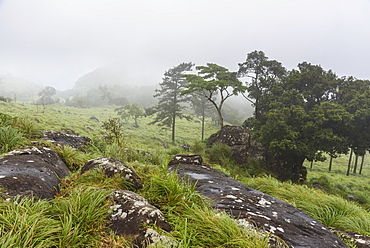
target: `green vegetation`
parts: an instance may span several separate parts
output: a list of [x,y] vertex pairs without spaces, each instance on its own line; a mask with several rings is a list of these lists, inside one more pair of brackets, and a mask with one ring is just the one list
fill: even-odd
[[[114,233],[106,231],[110,203],[109,195],[111,189],[130,189],[131,185],[119,177],[108,178],[101,170],[92,170],[80,175],[80,170],[84,163],[94,157],[105,156],[120,159],[133,168],[142,180],[144,188],[136,192],[144,197],[163,212],[173,230],[169,233],[159,230],[163,234],[173,239],[175,247],[268,247],[269,234],[251,227],[242,228],[226,214],[214,211],[189,182],[179,179],[175,174],[167,172],[167,165],[172,156],[181,153],[188,153],[179,145],[188,144],[192,146],[190,152],[201,154],[207,163],[235,177],[240,181],[252,187],[288,202],[329,226],[370,236],[369,195],[365,192],[369,190],[370,180],[370,168],[366,162],[362,174],[352,174],[345,176],[348,157],[344,156],[334,159],[331,173],[327,171],[328,163],[316,162],[308,175],[307,184],[298,185],[287,182],[283,183],[271,177],[250,177],[261,174],[255,161],[251,161],[251,165],[237,166],[230,161],[230,147],[219,144],[207,150],[204,141],[200,141],[201,133],[201,124],[179,119],[176,143],[171,142],[171,132],[154,125],[146,125],[152,121],[151,117],[141,118],[139,127],[134,127],[132,123],[121,123],[119,141],[114,135],[110,142],[106,142],[106,134],[114,134],[116,129],[105,128],[102,124],[118,116],[113,107],[84,109],[70,107],[51,105],[46,110],[38,111],[37,106],[0,102],[1,123],[0,128],[11,128],[21,138],[13,142],[12,148],[3,146],[2,153],[29,144],[33,139],[55,150],[73,172],[61,182],[61,190],[53,200],[49,201],[24,198],[6,201],[0,199],[0,247],[130,247],[130,237],[117,237]],[[38,140],[42,130],[52,130],[61,131],[71,129],[82,135],[92,138],[93,142],[84,152],[68,147],[55,147],[49,143]],[[205,127],[206,137],[217,131],[218,127],[210,124]],[[356,195],[352,202],[347,199],[346,195]],[[165,243],[156,247],[169,247]],[[325,191],[313,187],[321,186]],[[286,247],[282,242],[278,247]]]
[[[237,79],[237,75],[235,72],[231,72],[226,68],[212,63],[208,63],[207,66],[197,66],[196,68],[198,71],[198,75],[190,74],[183,75],[190,84],[186,85],[186,89],[180,95],[192,94],[197,92],[201,94],[207,101],[211,102],[216,109],[218,116],[221,129],[224,124],[224,118],[222,112],[222,108],[226,100],[233,96],[243,93],[247,88],[241,84],[243,83]],[[217,100],[216,96],[219,96],[220,100]]]

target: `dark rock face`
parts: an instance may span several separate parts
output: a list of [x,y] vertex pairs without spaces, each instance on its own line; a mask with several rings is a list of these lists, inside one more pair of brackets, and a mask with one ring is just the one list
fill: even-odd
[[109,217],[110,221],[110,227],[117,235],[130,236],[134,237],[134,241],[133,243],[139,247],[146,247],[147,244],[155,243],[159,241],[166,242],[164,241],[171,242],[168,238],[160,236],[154,229],[144,226],[154,224],[166,231],[171,231],[171,229],[160,210],[153,206],[143,197],[131,191],[117,190],[112,193],[112,195],[115,205],[111,206],[112,211]]
[[353,242],[355,242],[356,247],[361,248],[369,248],[370,246],[370,237],[365,236],[357,233],[339,230],[338,229],[330,228],[331,231],[339,235],[346,240]]
[[258,160],[265,160],[266,149],[260,144],[253,139],[251,131],[239,126],[230,126],[226,125],[218,132],[210,136],[207,142],[207,147],[211,147],[214,143],[223,143],[231,147],[232,153],[232,160],[239,164],[246,164],[251,157]]
[[59,156],[55,152],[48,148],[42,147],[26,147],[12,151],[0,158],[0,187],[4,189],[4,193],[3,197],[21,195],[32,195],[39,198],[48,199],[53,198],[58,189],[60,182],[59,178],[65,178],[69,173],[69,169]]
[[[292,247],[299,248],[313,247],[317,248],[342,247],[348,247],[337,236],[329,231],[323,224],[309,216],[302,211],[285,202],[244,185],[231,177],[205,164],[198,164],[172,163],[169,167],[169,171],[177,171],[179,177],[187,177],[196,184],[196,190],[212,201],[215,208],[219,210],[225,211],[235,218],[241,221],[245,220],[254,224],[279,237]],[[178,161],[181,160],[179,155],[173,158]]]
[[122,179],[128,180],[132,185],[134,190],[135,189],[142,189],[142,184],[138,181],[140,180],[136,173],[128,166],[126,164],[119,160],[113,158],[109,158],[99,157],[101,158],[97,158],[87,161],[81,170],[81,174],[89,170],[93,169],[100,168],[104,170],[107,176],[111,177],[115,174],[119,174]]
[[64,133],[56,131],[45,131],[42,138],[44,140],[50,141],[54,144],[63,146],[67,145],[74,148],[78,149],[82,151],[86,148],[84,147],[91,142],[90,138],[84,136],[80,136],[69,134]]
[[260,162],[260,166],[271,173],[279,179],[283,181],[287,180],[291,180],[294,182],[300,182],[306,180],[307,170],[302,164],[304,159],[304,157],[301,164],[301,158],[299,159],[292,158],[291,164],[288,165],[278,161],[273,155],[271,151],[265,148],[253,138],[252,132],[240,126],[227,126],[229,125],[223,127],[220,131],[215,134],[211,135],[207,142],[207,146],[210,147],[217,143],[223,143],[231,147],[232,153],[232,160],[241,165],[247,164],[250,159],[252,159]]

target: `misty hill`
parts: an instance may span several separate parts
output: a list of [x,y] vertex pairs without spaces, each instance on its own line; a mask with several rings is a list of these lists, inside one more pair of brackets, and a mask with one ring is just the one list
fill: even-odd
[[107,96],[113,99],[121,99],[125,98],[129,104],[136,103],[144,107],[148,107],[156,103],[156,99],[153,98],[154,92],[160,81],[156,82],[148,77],[140,71],[135,76],[133,71],[129,72],[120,64],[112,64],[112,65],[101,67],[79,78],[72,89],[61,92],[59,92],[58,97],[71,100],[78,98],[79,102],[83,98],[93,98],[95,103],[100,105],[108,102]]
[[3,96],[7,98],[11,98],[14,101],[31,103],[38,98],[38,94],[43,88],[42,84],[37,84],[26,80],[21,78],[18,78],[8,74],[9,75],[0,75],[0,96]]

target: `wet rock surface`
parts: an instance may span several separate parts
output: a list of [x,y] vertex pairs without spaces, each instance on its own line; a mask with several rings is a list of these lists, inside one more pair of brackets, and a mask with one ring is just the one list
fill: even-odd
[[[90,143],[91,139],[87,137],[83,136],[73,135],[75,134],[69,134],[57,131],[52,131],[48,130],[50,131],[45,131],[42,137],[43,140],[51,141],[54,145],[59,145],[63,146],[67,145],[74,148],[78,149],[82,151],[85,149],[86,145]],[[71,133],[70,130],[69,133]]]
[[112,158],[100,157],[98,158],[92,159],[85,163],[85,164],[81,170],[81,174],[85,173],[86,171],[99,168],[103,169],[106,175],[110,177],[111,177],[116,174],[117,174],[122,178],[128,181],[132,184],[133,189],[140,189],[144,186],[138,181],[140,180],[136,173],[128,166],[123,162],[117,159]]
[[111,208],[111,212],[109,217],[110,223],[109,227],[118,235],[129,236],[133,237],[134,241],[133,243],[139,247],[145,247],[149,244],[159,242],[171,242],[167,237],[162,236],[149,225],[154,225],[166,231],[171,231],[170,225],[168,223],[160,210],[153,206],[143,197],[133,192],[124,190],[117,190],[112,193],[114,204]]
[[337,247],[346,247],[348,246],[322,224],[302,211],[285,202],[244,185],[231,177],[205,164],[197,164],[175,163],[181,160],[180,155],[173,157],[169,165],[169,171],[177,171],[178,177],[186,177],[196,184],[196,190],[204,196],[210,199],[216,209],[224,211],[228,213],[236,219],[243,220],[253,223],[258,227],[270,232],[284,240],[289,246],[297,248],[312,247],[320,248]]
[[341,236],[342,238],[351,242],[355,242],[356,247],[361,248],[369,248],[370,246],[370,237],[353,232],[339,230],[334,228],[330,228],[331,231]]
[[0,187],[3,188],[3,197],[6,197],[20,195],[30,195],[44,199],[52,199],[58,190],[60,182],[59,178],[65,178],[69,173],[69,169],[60,157],[51,149],[43,147],[25,147],[13,151],[6,154],[0,158]]

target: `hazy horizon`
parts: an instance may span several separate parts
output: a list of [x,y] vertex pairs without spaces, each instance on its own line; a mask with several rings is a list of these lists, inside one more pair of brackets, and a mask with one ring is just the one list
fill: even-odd
[[267,0],[257,1],[193,0],[123,1],[113,0],[99,1],[67,0],[63,1],[23,0],[0,0],[0,75],[7,74],[46,86],[52,86],[60,90],[70,89],[79,78],[99,68],[119,63],[118,72],[122,72],[124,78],[133,84],[159,84],[165,71],[183,62],[192,62],[199,66],[210,62],[224,66],[234,71],[238,69],[238,63],[245,61],[246,54],[255,50],[262,50],[271,59],[279,60],[287,69],[296,68],[297,64],[306,61],[313,64],[318,64],[327,70],[331,69],[340,76],[352,76],[362,79],[370,79],[370,71],[368,67],[370,63],[370,0],[347,1],[343,0],[309,1],[285,0],[279,1]]

